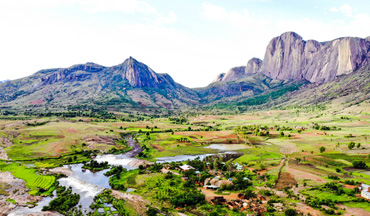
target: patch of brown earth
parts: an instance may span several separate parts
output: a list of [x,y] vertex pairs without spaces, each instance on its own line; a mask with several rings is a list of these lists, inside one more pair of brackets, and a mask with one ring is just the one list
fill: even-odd
[[133,159],[132,161],[128,163],[128,167],[129,166],[137,168],[141,165],[143,165],[143,166],[148,164],[150,165],[154,164],[153,162],[149,162],[145,160],[137,159]]
[[308,179],[318,183],[323,183],[327,182],[326,180],[318,176],[304,171],[296,168],[299,168],[300,165],[292,164],[293,160],[290,160],[289,163],[287,163],[286,167],[287,171],[291,174],[297,179]]
[[166,149],[162,146],[158,144],[150,144],[152,147],[158,150],[158,152],[161,152],[165,150]]
[[141,196],[128,193],[124,193],[116,190],[112,190],[112,196],[116,198],[117,199],[121,199],[125,200],[128,204],[130,206],[134,209],[138,216],[139,215],[146,215],[147,207],[148,203],[149,204],[151,203],[149,201],[142,198]]
[[56,167],[58,168],[54,168],[47,171],[50,171],[52,173],[59,174],[63,174],[67,176],[73,175],[73,171],[67,168],[63,167]]
[[77,130],[72,128],[68,128],[67,132],[68,131],[70,133],[78,133],[78,131]]
[[111,137],[93,136],[89,136],[87,137],[83,137],[82,139],[90,148],[94,148],[94,145],[99,144],[113,145],[117,144],[115,143],[117,139],[116,137]]
[[290,188],[294,186],[297,182],[294,177],[294,176],[287,172],[281,172],[276,185],[275,188],[282,190],[286,187],[290,187]]
[[306,215],[310,214],[312,216],[320,216],[323,214],[320,211],[316,210],[313,208],[303,203],[299,202],[298,204],[297,202],[296,210],[302,213],[304,213],[304,215]]
[[352,215],[361,216],[370,216],[370,212],[364,210],[360,208],[352,208],[342,205],[338,205],[338,207],[342,209],[346,209],[345,214],[344,212],[343,216],[354,216]]
[[205,196],[206,201],[209,202],[216,196],[222,196],[228,201],[236,200],[239,199],[238,196],[239,193],[235,193],[227,195],[222,195],[213,193],[216,191],[210,189],[204,188],[203,187],[198,189],[202,190],[201,191]]

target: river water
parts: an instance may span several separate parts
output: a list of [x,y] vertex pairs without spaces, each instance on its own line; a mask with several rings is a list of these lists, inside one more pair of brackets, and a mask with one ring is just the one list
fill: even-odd
[[[104,170],[97,172],[91,172],[91,171],[82,169],[83,164],[74,164],[72,165],[63,166],[73,171],[73,175],[63,178],[58,179],[60,185],[72,188],[72,192],[80,195],[80,201],[78,205],[81,205],[81,211],[86,212],[90,211],[89,205],[93,202],[93,198],[107,188],[110,189],[109,182],[109,178],[103,174],[109,170]],[[99,162],[103,162],[107,161],[110,165],[121,165],[128,170],[136,169],[128,165],[142,149],[135,141],[132,137],[129,137],[127,141],[128,145],[134,147],[131,151],[123,154],[115,155],[111,154],[103,155],[99,155],[94,159]],[[16,209],[8,215],[13,216],[24,215],[41,212],[42,207],[48,205],[50,201],[55,198],[49,197],[45,197],[39,202],[37,207],[32,208],[24,207],[20,207]],[[165,157],[157,158],[157,163],[173,162],[177,162],[196,159],[198,157],[202,160],[206,157],[215,154],[200,154],[198,155],[179,155],[172,157]],[[225,151],[241,149],[243,144],[213,144],[205,148],[211,148],[216,149],[224,153],[234,153]],[[231,146],[238,145],[235,147]]]

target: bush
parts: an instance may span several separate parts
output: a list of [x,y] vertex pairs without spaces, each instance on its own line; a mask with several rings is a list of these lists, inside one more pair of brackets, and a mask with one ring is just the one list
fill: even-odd
[[355,146],[356,144],[354,142],[350,142],[348,145],[348,149],[352,150]]
[[288,216],[296,216],[297,215],[297,211],[293,209],[288,209],[285,211],[285,215]]
[[361,169],[365,169],[367,166],[365,162],[363,161],[357,160],[352,162],[353,167]]

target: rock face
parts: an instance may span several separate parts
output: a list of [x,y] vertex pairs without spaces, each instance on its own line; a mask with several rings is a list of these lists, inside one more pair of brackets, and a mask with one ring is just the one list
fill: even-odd
[[331,81],[337,76],[351,73],[359,69],[364,66],[369,65],[370,61],[370,42],[364,39],[351,37],[344,38],[340,38],[327,43],[310,59],[303,70],[304,78],[313,83],[319,83]]
[[370,43],[368,39],[364,39],[351,37],[340,38],[332,41],[323,43],[313,40],[304,41],[301,36],[293,32],[288,32],[272,39],[266,49],[265,55],[260,72],[274,79],[285,80],[301,80],[305,79],[313,83],[319,83],[331,81],[340,75],[351,73],[370,63]]
[[258,58],[253,58],[248,61],[247,66],[242,66],[231,68],[226,74],[224,73],[219,74],[213,82],[226,81],[226,82],[233,81],[237,80],[243,77],[247,74],[254,74],[258,72],[262,64],[262,60]]
[[245,75],[245,71],[246,67],[245,66],[241,66],[239,67],[235,67],[230,69],[226,74],[222,80],[223,81],[233,81],[239,79],[244,75]]
[[113,71],[122,75],[122,80],[127,80],[129,84],[133,87],[142,87],[159,88],[164,86],[162,85],[169,85],[174,88],[174,82],[172,78],[167,74],[158,74],[154,72],[151,68],[144,64],[139,62],[133,58],[130,57],[121,64],[112,68]]
[[287,32],[278,37],[273,38],[270,42],[266,49],[265,55],[262,66],[260,72],[274,79],[287,80],[291,79],[296,80],[303,79],[302,71],[305,65],[305,57],[304,53],[305,47],[305,43],[299,35],[293,32]]
[[249,60],[245,69],[245,74],[252,74],[257,73],[260,69],[262,65],[262,60],[258,58],[253,58]]
[[224,79],[225,73],[222,73],[218,75],[217,76],[212,82],[213,84],[213,82],[217,82],[222,81],[223,77]]

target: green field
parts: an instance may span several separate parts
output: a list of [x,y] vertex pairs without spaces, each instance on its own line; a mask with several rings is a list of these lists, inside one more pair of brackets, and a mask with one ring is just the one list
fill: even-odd
[[23,179],[26,183],[26,187],[30,189],[31,190],[30,194],[34,194],[38,192],[40,188],[41,189],[48,190],[54,183],[56,179],[54,176],[48,176],[37,174],[37,170],[32,168],[29,168],[23,165],[17,163],[13,163],[9,164],[8,163],[0,162],[0,170],[4,172],[6,171],[10,172],[17,178]]

